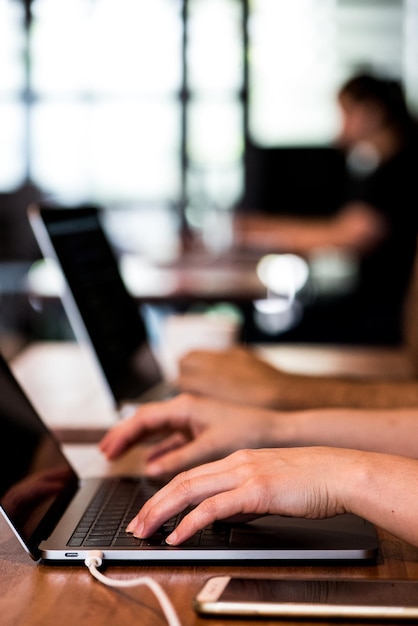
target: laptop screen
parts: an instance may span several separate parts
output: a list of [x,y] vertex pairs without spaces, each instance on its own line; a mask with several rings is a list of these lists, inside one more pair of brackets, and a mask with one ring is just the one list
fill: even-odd
[[93,347],[114,397],[117,401],[138,396],[161,380],[161,372],[149,345],[145,326],[137,304],[126,288],[120,273],[117,258],[100,222],[100,211],[95,207],[59,208],[42,206],[40,211],[41,218],[60,265],[84,326],[81,333],[77,333],[77,320],[70,320],[76,335],[87,335]]
[[54,514],[63,507],[77,487],[78,477],[62,452],[58,443],[39,419],[36,412],[14,378],[5,360],[0,355],[0,427],[2,446],[4,454],[0,455],[0,505],[14,528],[18,528],[21,535],[27,544],[36,546],[40,537],[44,533]]

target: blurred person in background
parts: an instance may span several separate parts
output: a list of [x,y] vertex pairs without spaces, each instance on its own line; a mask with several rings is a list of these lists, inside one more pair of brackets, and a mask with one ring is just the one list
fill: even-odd
[[[335,145],[345,154],[345,180],[343,184],[341,204],[331,216],[319,217],[268,215],[257,212],[237,213],[235,221],[235,246],[267,253],[295,253],[309,260],[319,251],[334,250],[353,260],[356,268],[356,280],[347,292],[308,304],[304,309],[301,321],[288,331],[280,334],[274,339],[316,342],[385,344],[396,344],[402,342],[402,307],[415,255],[418,220],[418,187],[416,179],[418,160],[418,125],[408,108],[402,86],[398,81],[363,73],[350,77],[339,89],[337,99],[342,124]],[[263,340],[252,328],[251,341]],[[299,182],[303,186],[303,171]]]
[[[414,273],[417,233],[418,187],[415,181],[418,162],[418,142],[417,127],[406,106],[402,90],[398,83],[360,74],[348,81],[341,89],[339,96],[343,123],[339,143],[347,149],[348,161],[357,162],[358,175],[353,176],[351,199],[332,219],[319,219],[267,217],[238,217],[238,227],[246,244],[270,250],[274,247],[306,255],[317,246],[342,246],[359,256],[361,270],[359,282],[355,292],[339,298],[325,310],[320,307],[303,324],[314,336],[316,324],[322,329],[328,325],[331,334],[337,325],[340,334],[335,343],[342,343],[341,335],[353,333],[367,345],[389,334],[405,348],[411,363],[411,378],[407,380],[367,380],[355,378],[300,375],[282,371],[265,362],[250,346],[233,348],[224,352],[192,351],[181,359],[179,366],[178,387],[183,390],[245,404],[290,409],[296,408],[349,406],[354,407],[418,407],[418,330],[415,323],[418,318],[418,273]],[[290,333],[285,333],[278,339],[285,341]]]

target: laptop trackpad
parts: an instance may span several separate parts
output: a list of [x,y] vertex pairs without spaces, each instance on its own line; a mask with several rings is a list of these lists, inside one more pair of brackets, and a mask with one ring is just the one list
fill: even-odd
[[261,518],[250,523],[234,526],[231,533],[230,544],[231,548],[273,548],[278,549],[283,548],[287,549],[291,548],[326,549],[337,548],[348,550],[356,546],[360,548],[370,544],[370,539],[374,534],[374,528],[362,519],[352,515],[348,514],[322,520],[315,520],[277,516],[275,515]]

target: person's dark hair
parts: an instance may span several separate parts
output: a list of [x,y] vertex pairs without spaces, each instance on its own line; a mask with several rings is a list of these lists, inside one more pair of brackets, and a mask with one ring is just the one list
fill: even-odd
[[358,103],[365,102],[375,103],[383,109],[388,123],[396,126],[401,130],[405,132],[416,132],[417,128],[416,121],[409,111],[402,84],[399,80],[383,78],[366,73],[361,73],[347,80],[343,86],[339,89],[339,96],[342,97],[346,96]]

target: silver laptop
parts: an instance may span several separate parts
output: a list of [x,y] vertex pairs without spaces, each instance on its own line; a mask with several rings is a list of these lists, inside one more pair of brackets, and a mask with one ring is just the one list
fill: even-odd
[[101,210],[96,206],[73,207],[58,207],[33,204],[28,209],[29,220],[43,255],[55,260],[62,271],[66,284],[62,302],[76,339],[88,347],[106,391],[114,405],[119,410],[129,404],[164,398],[174,394],[173,386],[165,382],[160,365],[154,351],[138,304],[128,291],[119,270],[118,260],[101,221]]
[[70,563],[84,560],[92,549],[103,551],[105,561],[171,564],[175,562],[216,563],[224,565],[226,561],[262,565],[285,561],[323,563],[327,561],[335,564],[351,562],[366,563],[374,562],[378,554],[378,539],[373,525],[349,513],[325,520],[312,520],[275,516],[271,516],[246,524],[229,524],[218,521],[178,547],[169,547],[164,540],[178,520],[170,520],[150,538],[142,541],[126,533],[124,529],[142,505],[162,484],[143,477],[135,476],[80,479],[66,457],[53,434],[42,420],[13,375],[6,361],[0,354],[0,435],[3,451],[9,452],[0,456],[0,510],[23,546],[33,559],[48,562]]

